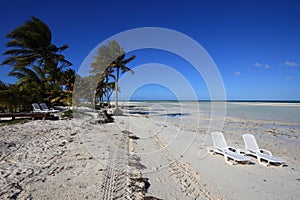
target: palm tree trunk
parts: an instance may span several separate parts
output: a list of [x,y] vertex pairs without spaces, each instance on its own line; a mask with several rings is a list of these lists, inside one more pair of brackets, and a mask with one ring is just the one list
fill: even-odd
[[109,91],[108,81],[106,84],[106,86],[105,93],[107,94],[105,94],[107,99],[107,103],[110,104],[110,100]]
[[117,68],[116,80],[115,84],[116,98],[115,103],[116,101],[116,109],[118,109],[118,86],[119,72],[119,68]]

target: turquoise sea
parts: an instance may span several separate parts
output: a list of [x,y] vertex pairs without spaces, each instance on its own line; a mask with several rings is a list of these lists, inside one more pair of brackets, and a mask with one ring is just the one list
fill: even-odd
[[240,103],[242,104],[236,103],[229,103],[231,102],[227,103],[227,116],[231,116],[236,117],[250,119],[262,120],[273,121],[285,122],[296,123],[300,123],[300,103],[272,103],[268,102],[260,103]]
[[215,114],[224,114],[224,108],[226,112],[226,116],[231,117],[235,117],[244,119],[274,121],[286,123],[300,123],[300,102],[269,102],[265,101],[261,102],[256,102],[252,101],[248,102],[244,101],[228,102],[193,101],[192,101],[139,101],[138,103],[154,108],[161,109],[173,110],[185,112],[187,110],[195,110],[210,115],[213,109]]

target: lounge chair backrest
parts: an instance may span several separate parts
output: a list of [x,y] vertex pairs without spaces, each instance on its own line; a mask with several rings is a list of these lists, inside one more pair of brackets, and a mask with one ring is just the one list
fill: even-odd
[[224,149],[222,150],[227,149],[227,147],[228,147],[222,132],[212,132],[211,134],[212,136],[213,144],[215,148]]
[[258,145],[254,136],[250,134],[245,134],[242,136],[245,144],[245,148],[246,152],[248,150],[255,151],[259,151],[259,149]]
[[36,103],[33,103],[32,105],[35,111],[41,111],[41,110],[40,106]]
[[48,106],[44,103],[40,103],[40,105],[43,111],[44,110],[49,110]]

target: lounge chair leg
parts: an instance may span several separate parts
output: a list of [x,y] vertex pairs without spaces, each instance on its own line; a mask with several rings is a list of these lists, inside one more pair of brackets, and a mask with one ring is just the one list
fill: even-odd
[[231,165],[234,165],[235,163],[234,159],[231,163],[230,161],[228,157],[229,156],[224,155],[225,162]]
[[263,162],[261,157],[259,157],[258,160],[259,164],[263,165],[264,166],[269,166],[269,162],[265,163]]
[[264,165],[262,162],[260,157],[257,158],[257,159],[259,163],[259,164]]
[[207,152],[210,154],[215,155],[215,152],[212,148],[208,147],[207,148]]

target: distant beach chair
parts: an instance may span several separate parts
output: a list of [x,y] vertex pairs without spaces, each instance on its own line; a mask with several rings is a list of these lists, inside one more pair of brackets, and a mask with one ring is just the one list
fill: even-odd
[[46,111],[42,110],[40,106],[38,106],[40,105],[36,103],[32,103],[33,108],[33,112],[36,113],[48,113],[48,111]]
[[254,136],[250,134],[245,134],[242,136],[245,144],[245,155],[251,155],[257,158],[258,162],[263,165],[266,166],[270,165],[270,164],[282,166],[286,165],[285,162],[285,161],[280,158],[274,157],[270,151],[264,149],[260,149],[258,146],[258,145]]
[[228,147],[222,132],[212,132],[211,134],[213,142],[213,148],[208,150],[210,151],[208,152],[215,154],[215,153],[223,155],[226,163],[230,164],[245,163],[250,163],[251,161],[251,160],[242,154],[241,154],[239,150],[233,147],[229,146]]
[[50,108],[49,110],[48,106],[44,103],[40,103],[40,107],[42,108],[42,111],[56,113],[54,112],[59,112],[59,110],[55,110],[54,108]]

